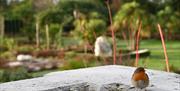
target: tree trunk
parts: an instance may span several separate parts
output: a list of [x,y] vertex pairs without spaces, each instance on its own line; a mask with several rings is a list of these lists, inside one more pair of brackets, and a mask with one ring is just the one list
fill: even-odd
[[3,37],[4,37],[4,16],[0,16],[0,36]]
[[50,43],[49,32],[49,28],[47,24],[45,26],[46,30],[45,28],[46,32],[46,45],[48,51],[49,49]]
[[39,35],[39,21],[37,19],[36,24],[36,46],[38,49],[40,44]]

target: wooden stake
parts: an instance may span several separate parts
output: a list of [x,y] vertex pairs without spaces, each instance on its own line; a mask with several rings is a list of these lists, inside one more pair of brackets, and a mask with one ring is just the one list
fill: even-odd
[[116,62],[116,44],[114,30],[112,28],[113,23],[112,20],[111,10],[109,4],[109,0],[107,0],[106,3],[108,10],[109,17],[110,21],[110,27],[112,35],[113,47],[113,63],[115,66]]
[[135,64],[136,68],[138,65],[139,53],[138,54],[139,44],[140,33],[141,29],[142,23],[140,20],[139,24],[136,38],[136,59]]
[[39,37],[39,22],[37,18],[36,23],[36,46],[38,49],[40,44]]
[[48,51],[49,49],[50,43],[49,32],[49,28],[47,24],[45,25],[46,29],[45,28],[46,32],[46,45]]
[[164,53],[166,64],[166,68],[168,73],[170,71],[169,67],[169,63],[167,53],[165,44],[163,35],[160,24],[157,24],[158,29],[160,34],[161,39],[163,48],[164,49]]

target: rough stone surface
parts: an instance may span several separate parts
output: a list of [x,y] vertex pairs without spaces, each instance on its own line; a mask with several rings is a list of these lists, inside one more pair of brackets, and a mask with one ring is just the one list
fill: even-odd
[[[104,66],[88,68],[73,70],[66,71],[54,72],[47,74],[43,77],[42,77],[31,79],[17,81],[5,83],[0,84],[0,91],[135,91],[135,89],[131,84],[131,77],[135,69],[136,68],[131,67],[112,65],[108,65],[110,66]],[[147,91],[180,91],[180,75],[173,73],[169,73],[161,71],[158,71],[146,69],[147,73],[148,74],[150,79],[150,84],[148,88],[147,86]]]

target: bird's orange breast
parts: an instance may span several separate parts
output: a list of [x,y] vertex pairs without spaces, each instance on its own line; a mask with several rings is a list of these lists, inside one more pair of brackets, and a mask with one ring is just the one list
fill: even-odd
[[138,73],[134,73],[132,79],[136,81],[141,80],[148,80],[148,77],[146,73],[144,72],[140,72]]

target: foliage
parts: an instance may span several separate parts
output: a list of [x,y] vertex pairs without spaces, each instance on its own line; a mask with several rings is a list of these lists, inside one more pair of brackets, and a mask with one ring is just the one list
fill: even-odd
[[12,50],[17,47],[17,43],[16,40],[12,39],[14,38],[3,37],[3,39],[0,35],[0,41],[1,39],[0,44],[0,46],[5,47],[9,48],[8,49],[8,50]]
[[9,51],[7,51],[2,53],[1,52],[0,57],[10,60],[12,60],[16,59],[13,53]]
[[4,9],[7,8],[7,0],[0,0],[0,11],[1,13],[6,10]]
[[136,0],[140,5],[142,8],[143,9],[148,12],[149,15],[150,13],[150,17],[148,18],[150,27],[151,27],[151,30],[153,34],[157,33],[157,29],[156,27],[157,25],[155,24],[160,23],[164,31],[164,32],[168,34],[168,36],[172,36],[172,34],[174,34],[178,32],[179,33],[178,29],[179,30],[180,29],[178,25],[179,23],[179,18],[177,17],[180,17],[180,11],[179,13],[180,9],[180,2],[177,1],[179,0],[164,0],[148,1],[140,0]]
[[[50,28],[51,28],[51,24],[53,28],[54,26],[53,24],[57,24],[55,26],[58,27],[57,25],[59,25],[59,29],[58,33],[56,33],[55,37],[57,40],[56,41],[56,45],[57,43],[60,47],[61,46],[63,45],[61,41],[62,41],[61,35],[62,31],[66,31],[73,30],[74,27],[78,27],[75,25],[73,25],[73,22],[76,21],[74,18],[73,14],[74,10],[78,10],[84,13],[92,14],[93,17],[98,14],[95,14],[93,16],[92,12],[94,12],[98,11],[98,13],[100,13],[101,16],[99,17],[98,15],[98,18],[102,18],[99,20],[91,20],[88,26],[96,28],[96,31],[103,30],[105,29],[99,29],[105,26],[104,20],[106,19],[105,15],[105,9],[102,3],[96,3],[90,0],[80,1],[82,0],[60,0],[58,4],[50,8],[40,12],[37,14],[36,14],[39,18],[41,26],[44,26],[46,24],[50,25]],[[92,33],[88,33],[91,31],[89,31],[85,34],[83,35],[88,35],[88,37],[90,40],[91,38],[91,42],[95,39],[91,36],[93,36]],[[53,29],[50,29],[50,33],[54,31],[57,31]],[[93,25],[94,21],[97,25],[98,26]],[[51,37],[54,37],[54,36],[52,33],[53,36],[49,36]],[[101,26],[100,24],[101,22]],[[69,7],[70,6],[72,7]],[[97,30],[98,29],[100,30]]]
[[139,24],[140,20],[141,22],[142,20],[143,24],[142,26],[146,26],[145,25],[144,19],[148,16],[146,16],[146,12],[142,9],[140,7],[139,3],[135,2],[135,1],[131,2],[130,2],[123,4],[121,8],[114,17],[114,21],[113,28],[117,31],[122,30],[120,31],[124,32],[124,36],[125,34],[129,40],[128,42],[127,40],[128,46],[126,47],[131,49],[129,50],[134,50],[135,48],[135,43],[136,45],[135,41],[136,37],[135,39],[136,34]]
[[[88,13],[94,11],[105,12],[105,11],[101,4],[98,3],[98,6],[97,3],[93,2],[92,2],[89,0],[83,0],[85,1],[77,0],[60,0],[58,4],[51,9],[47,10],[43,12],[42,11],[41,18],[42,24],[49,23],[58,23],[62,25],[63,27],[67,25],[72,24],[71,22],[73,21],[73,11],[77,9],[78,10],[82,11],[84,13]],[[70,6],[72,7],[69,7]]]
[[30,76],[25,68],[20,67],[20,68],[13,69],[9,69],[3,70],[0,72],[0,82],[16,81],[17,80],[31,78],[31,76]]
[[106,29],[106,24],[104,20],[99,17],[101,17],[99,13],[95,12],[92,12],[89,16],[85,16],[85,15],[81,13],[81,16],[79,16],[83,18],[81,19],[79,19],[75,20],[74,24],[75,28],[76,29],[72,32],[75,36],[76,37],[81,39],[85,41],[87,41],[91,44],[93,44],[94,40],[95,42],[96,37],[101,35],[105,33]]
[[64,70],[76,69],[80,68],[84,68],[85,67],[83,61],[81,60],[82,61],[78,60],[70,60],[67,62],[66,63],[61,69]]
[[[160,10],[157,14],[158,19],[160,23],[161,23],[163,28],[166,30],[168,31],[166,32],[172,32],[170,33],[174,32],[178,32],[178,29],[180,29],[180,27],[178,26],[180,23],[179,19],[177,18],[180,17],[180,13],[176,11],[173,11],[172,7],[168,6],[165,6],[164,9]],[[168,16],[170,17],[167,17]],[[164,22],[165,21],[167,22]]]
[[62,42],[62,27],[58,24],[50,24],[49,28],[50,32],[49,30],[50,34],[49,32],[52,43],[57,45],[58,46],[62,47],[63,43]]
[[[51,0],[25,0],[21,1],[23,2],[6,4],[7,2],[6,0],[2,0],[1,2],[0,0],[0,11],[2,12],[6,19],[11,20],[15,20],[19,19],[23,21],[23,28],[21,29],[21,33],[22,33],[26,36],[31,37],[31,40],[34,36],[35,28],[35,20],[38,16],[40,19],[41,25],[43,26],[46,24],[59,24],[62,28],[63,31],[74,30],[74,27],[73,22],[77,20],[73,18],[73,11],[76,10],[80,11],[82,14],[86,14],[86,16],[90,16],[93,12],[98,12],[99,15],[101,20],[106,23],[109,23],[107,9],[105,5],[105,1],[103,0],[59,0],[59,2],[55,4],[53,4]],[[128,30],[123,28],[128,28],[127,26],[131,21],[134,28],[137,25],[134,25],[137,19],[140,18],[143,22],[142,30],[144,31],[140,34],[145,35],[151,30],[154,33],[156,29],[156,23],[161,23],[162,27],[171,33],[179,33],[178,29],[180,29],[179,25],[180,7],[179,9],[180,4],[178,0],[155,0],[157,1],[151,0],[126,0],[120,1],[119,7],[114,10],[113,5],[118,1],[112,1],[110,0],[111,7],[113,12],[114,21],[114,25],[117,29],[118,30]],[[86,20],[89,21],[89,19]]]
[[126,28],[130,26],[130,24],[132,24],[133,29],[136,30],[137,30],[137,20],[139,19],[141,20],[142,18],[142,21],[145,15],[145,11],[141,9],[140,10],[140,6],[139,3],[132,1],[134,2],[130,2],[123,5],[122,7],[117,13],[114,18],[114,27],[117,29],[121,28],[120,27],[128,29]]
[[23,27],[21,29],[21,34],[25,34],[23,35],[26,36],[30,38],[33,38],[34,34],[33,36],[33,32],[35,29],[35,25],[33,24],[34,20],[34,16],[35,12],[33,8],[32,1],[33,0],[24,0],[20,3],[15,4],[17,5],[13,5],[9,6],[9,10],[6,12],[5,17],[7,20],[19,20],[23,22]]
[[34,50],[34,47],[32,46],[23,46],[16,48],[17,51],[24,52],[30,52]]

